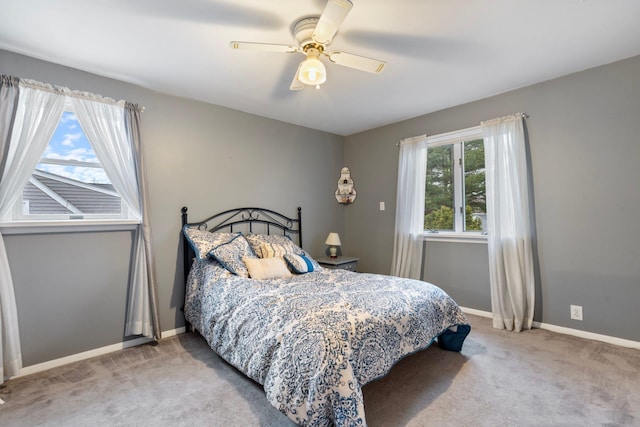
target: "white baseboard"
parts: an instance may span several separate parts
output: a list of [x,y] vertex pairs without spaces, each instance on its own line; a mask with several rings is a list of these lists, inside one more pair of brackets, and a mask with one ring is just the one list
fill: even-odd
[[162,339],[167,338],[187,332],[186,331],[186,327],[182,327],[171,330],[165,331],[164,330],[161,334]]
[[[640,349],[640,342],[584,331],[550,324],[534,321],[533,323],[533,327],[554,332],[578,337],[586,339],[594,340],[629,348]],[[484,311],[465,307],[461,307],[462,311],[469,314],[476,315],[481,317],[492,318],[492,312]]]
[[460,307],[463,312],[465,313],[487,318],[492,318],[492,313],[490,312],[475,309],[466,307]]
[[587,339],[600,341],[618,346],[636,349],[640,349],[640,342],[590,332],[549,324],[533,321],[533,327],[534,327],[559,333]]
[[[126,341],[79,353],[30,366],[24,367],[20,370],[20,373],[12,378],[16,378],[32,374],[79,361],[114,352],[144,344],[152,341],[152,339],[145,337],[142,337]],[[175,329],[161,332],[162,338],[168,338],[185,332],[185,327]]]
[[[75,362],[118,351],[150,342],[151,339],[144,337],[131,340],[106,346],[61,358],[22,368],[19,374],[11,378],[16,378],[36,373]],[[640,342],[595,333],[533,321],[533,327],[554,332],[607,343],[629,348],[640,349]],[[487,318],[492,318],[492,313],[486,311],[465,307],[461,307],[462,311],[469,314]],[[185,326],[175,329],[161,332],[162,338],[167,338],[184,333],[186,330]]]

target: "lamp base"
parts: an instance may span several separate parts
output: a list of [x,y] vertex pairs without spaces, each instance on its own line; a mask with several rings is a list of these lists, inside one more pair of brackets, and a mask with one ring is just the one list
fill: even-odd
[[329,248],[329,257],[333,259],[337,258],[337,248],[334,246],[333,246]]

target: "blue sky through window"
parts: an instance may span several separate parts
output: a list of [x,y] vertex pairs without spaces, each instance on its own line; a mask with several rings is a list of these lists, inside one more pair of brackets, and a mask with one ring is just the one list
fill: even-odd
[[[75,114],[72,112],[65,111],[42,157],[47,159],[56,160],[73,160],[83,162],[98,163],[98,159]],[[39,163],[37,169],[87,183],[110,183],[108,178],[102,167],[94,167],[76,166],[52,164],[45,164]]]

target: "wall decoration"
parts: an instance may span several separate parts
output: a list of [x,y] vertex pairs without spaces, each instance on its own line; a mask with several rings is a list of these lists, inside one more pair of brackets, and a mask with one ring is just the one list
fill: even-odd
[[354,183],[351,177],[349,168],[343,167],[341,170],[341,175],[338,181],[338,186],[335,195],[337,201],[342,204],[350,204],[354,202],[356,198],[356,191],[354,187]]

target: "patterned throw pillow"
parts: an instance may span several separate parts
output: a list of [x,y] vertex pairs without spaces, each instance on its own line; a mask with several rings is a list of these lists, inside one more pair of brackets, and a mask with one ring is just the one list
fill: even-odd
[[290,269],[296,274],[302,274],[312,272],[317,270],[317,263],[311,258],[305,255],[285,254],[284,257],[285,260]]
[[271,247],[276,251],[282,254],[278,256],[282,256],[285,253],[291,253],[299,255],[304,254],[304,251],[287,236],[279,235],[249,234],[245,236],[256,255],[260,258],[269,258],[269,252],[263,255],[261,245],[277,245]]
[[216,260],[231,273],[244,277],[249,277],[249,273],[245,264],[243,258],[253,259],[257,258],[246,239],[242,235],[238,234],[234,239],[227,243],[222,244],[209,251],[208,255]]
[[205,259],[209,251],[217,246],[229,242],[241,234],[239,233],[220,233],[216,232],[214,233],[186,225],[183,228],[183,232],[194,251],[198,259]]
[[250,278],[258,280],[275,279],[287,278],[292,276],[291,272],[288,270],[283,258],[281,257],[261,258],[250,259],[252,258],[245,258],[244,261],[248,270]]
[[258,251],[255,251],[260,254],[260,258],[282,257],[286,254],[291,253],[294,249],[289,245],[285,245],[273,243],[261,243],[258,247]]

